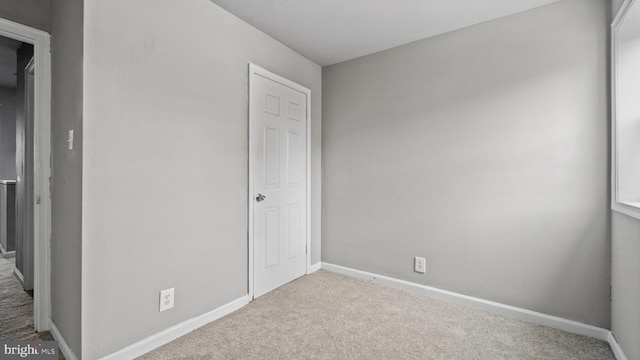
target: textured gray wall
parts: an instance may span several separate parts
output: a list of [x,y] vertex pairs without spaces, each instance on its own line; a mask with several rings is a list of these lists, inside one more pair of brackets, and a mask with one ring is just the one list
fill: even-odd
[[[312,133],[314,189],[318,189],[321,105],[321,68],[208,1],[94,0],[85,2],[85,37],[83,181],[83,267],[82,271],[83,359],[93,359],[111,353],[175,324],[203,314],[247,294],[248,106],[248,63],[252,62],[312,89]],[[175,308],[158,313],[159,290],[175,287]],[[314,258],[319,261],[316,228]],[[317,200],[320,194],[316,190],[312,199]]]
[[2,18],[16,22],[49,32],[50,30],[50,0],[2,0],[0,3],[0,18]]
[[[81,232],[82,202],[82,138],[83,77],[83,0],[54,0],[52,6],[52,118],[52,179],[51,194],[52,198],[51,273],[52,318],[67,342],[77,356],[81,356],[81,304],[82,242]],[[74,149],[68,151],[66,139],[69,129],[74,129]],[[104,269],[105,273],[109,273],[110,269]],[[111,266],[117,266],[115,260]]]
[[[610,326],[610,231],[608,211],[608,95],[608,0],[567,0],[332,66],[323,69],[323,261],[411,281],[603,327]],[[427,275],[413,273],[413,256],[427,257]]]
[[623,349],[629,360],[636,360],[640,359],[640,320],[640,221],[613,211],[612,218],[613,235],[612,240],[612,332]]
[[16,88],[0,87],[0,104],[3,104],[0,108],[0,179],[15,180],[16,176]]

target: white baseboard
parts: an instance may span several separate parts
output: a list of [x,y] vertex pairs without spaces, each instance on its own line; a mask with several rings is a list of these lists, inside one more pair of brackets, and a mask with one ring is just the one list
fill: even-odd
[[14,258],[16,253],[15,250],[11,251],[6,251],[0,244],[0,256],[1,256],[8,259],[10,258]]
[[[628,360],[621,348],[609,330],[545,314],[490,301],[440,289],[376,274],[323,262],[312,265],[309,269],[309,274],[322,269],[357,278],[374,281],[382,284],[428,295],[464,304],[518,319],[605,341],[609,343],[615,355],[617,360]],[[107,356],[100,360],[132,359],[151,351],[190,332],[237,310],[249,303],[249,296],[245,295],[208,313],[175,325]],[[53,322],[51,322],[51,331],[54,337],[59,343],[61,350],[67,359],[72,360],[78,359],[67,345]]]
[[148,337],[107,356],[101,358],[102,360],[131,359],[138,357],[178,338],[194,330],[220,318],[237,310],[249,303],[249,296],[246,295],[216,309],[204,314],[177,324]]
[[424,294],[438,298],[444,299],[460,303],[525,321],[535,323],[549,327],[605,341],[609,341],[610,330],[558,317],[503,304],[448,291],[402,280],[332,264],[323,262],[321,268],[330,271],[357,278],[373,281],[390,286]]
[[58,343],[59,348],[66,360],[79,360],[75,354],[71,349],[55,324],[51,319],[49,322],[49,330],[54,338]]
[[614,336],[610,331],[608,339],[608,342],[617,360],[628,360],[628,359],[617,341]]
[[309,267],[309,271],[306,273],[309,274],[313,273],[321,269],[322,262],[321,264],[321,262],[317,262],[319,263],[314,264]]
[[13,270],[14,276],[17,278],[21,285],[24,285],[24,277],[20,270],[16,267],[14,265]]

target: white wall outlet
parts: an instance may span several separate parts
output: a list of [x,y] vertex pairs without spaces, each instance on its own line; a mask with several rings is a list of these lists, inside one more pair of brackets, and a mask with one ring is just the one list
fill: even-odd
[[170,309],[174,307],[174,288],[169,288],[171,289],[162,290],[160,293],[159,311],[161,312]]
[[414,271],[420,273],[426,273],[426,258],[416,257],[414,259]]

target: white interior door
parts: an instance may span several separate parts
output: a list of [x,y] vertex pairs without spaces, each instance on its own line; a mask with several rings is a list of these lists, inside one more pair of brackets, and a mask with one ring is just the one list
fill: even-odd
[[253,296],[257,297],[299,277],[306,273],[307,213],[307,94],[251,71],[250,105],[251,125],[251,159],[253,190],[251,197],[253,209],[253,257]]

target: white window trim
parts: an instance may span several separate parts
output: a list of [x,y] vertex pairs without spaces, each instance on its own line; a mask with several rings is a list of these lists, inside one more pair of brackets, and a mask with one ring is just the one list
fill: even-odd
[[617,67],[618,55],[617,32],[622,24],[631,7],[637,0],[625,0],[619,10],[611,25],[611,130],[611,142],[612,146],[611,151],[612,156],[611,167],[611,210],[630,216],[640,220],[640,202],[628,202],[620,201],[619,195],[618,166],[618,152],[617,119],[616,111],[617,97],[617,79],[618,71]]

